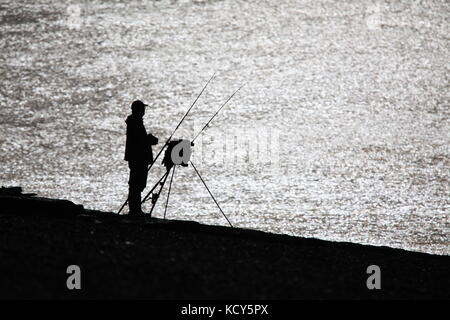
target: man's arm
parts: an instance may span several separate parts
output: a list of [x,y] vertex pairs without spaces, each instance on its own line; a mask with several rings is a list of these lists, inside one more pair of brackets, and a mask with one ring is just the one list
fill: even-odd
[[158,138],[154,136],[150,133],[146,136],[148,137],[148,141],[150,145],[154,145],[158,144]]

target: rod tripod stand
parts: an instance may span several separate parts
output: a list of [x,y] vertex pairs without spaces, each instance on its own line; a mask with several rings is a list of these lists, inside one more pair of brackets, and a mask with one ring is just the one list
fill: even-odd
[[[151,189],[146,195],[142,201],[142,203],[148,201],[151,194],[151,200],[152,204],[151,209],[149,213],[150,217],[155,207],[157,202],[166,182],[171,170],[172,170],[172,173],[165,205],[164,215],[164,219],[166,219],[167,208],[173,181],[176,165],[172,165],[174,166],[169,167],[162,177],[158,181]],[[216,205],[231,227],[234,227],[223,211],[215,198],[206,184],[204,180],[197,169],[191,161],[189,161],[192,166],[211,197],[214,201]],[[159,184],[159,190],[155,193],[152,192],[157,188]]]

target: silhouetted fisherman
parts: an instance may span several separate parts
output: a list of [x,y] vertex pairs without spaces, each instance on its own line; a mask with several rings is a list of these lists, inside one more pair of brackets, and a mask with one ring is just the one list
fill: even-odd
[[146,104],[139,100],[135,100],[131,105],[132,113],[126,120],[127,126],[127,132],[125,154],[125,159],[128,163],[130,169],[129,188],[128,202],[129,206],[129,214],[136,215],[142,215],[143,213],[141,207],[141,192],[145,189],[147,181],[148,165],[153,162],[153,155],[151,146],[158,143],[158,139],[152,135],[147,133],[143,123],[143,117],[145,114],[145,110]]

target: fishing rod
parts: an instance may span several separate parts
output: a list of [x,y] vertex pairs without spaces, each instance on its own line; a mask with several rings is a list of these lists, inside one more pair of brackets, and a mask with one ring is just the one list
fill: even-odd
[[201,130],[194,138],[192,141],[193,144],[194,142],[201,133],[207,128],[210,123],[222,109],[233,97],[245,84],[243,84],[235,91],[234,92],[222,105],[210,119],[204,126]]
[[168,145],[177,129],[178,129],[191,110],[206,88],[210,82],[214,77],[216,73],[214,73],[202,89],[201,91],[196,98],[178,124],[172,133],[158,153],[153,162],[152,162],[147,170],[149,171],[160,155],[165,147]]
[[[195,166],[192,161],[189,161],[191,165],[200,179],[203,184],[211,197],[220,211],[227,221],[229,225],[233,228],[233,226],[228,218],[223,211],[219,204],[215,198],[204,180]],[[193,144],[194,142],[197,138],[208,126],[211,122],[217,115],[234,96],[245,84],[243,84],[235,91],[233,93],[222,105],[214,114],[204,126],[201,130],[194,138],[191,142]],[[165,210],[164,217],[164,219],[166,215],[166,211]],[[166,209],[167,211],[167,202],[166,203]],[[168,202],[168,199],[168,195],[167,200]]]
[[[180,126],[189,113],[196,103],[204,91],[211,81],[215,76],[216,72],[214,72],[214,73],[204,86],[196,98],[182,118],[172,133],[158,153],[155,158],[147,169],[149,172],[153,165],[161,154],[165,147],[168,145],[176,131]],[[119,215],[123,209],[128,202],[128,198],[122,205],[118,212]]]

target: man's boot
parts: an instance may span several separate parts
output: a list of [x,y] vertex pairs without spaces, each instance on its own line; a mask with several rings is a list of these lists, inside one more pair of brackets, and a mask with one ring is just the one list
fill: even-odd
[[129,214],[133,216],[141,216],[144,214],[141,208],[141,193],[138,191],[130,188],[129,193]]

